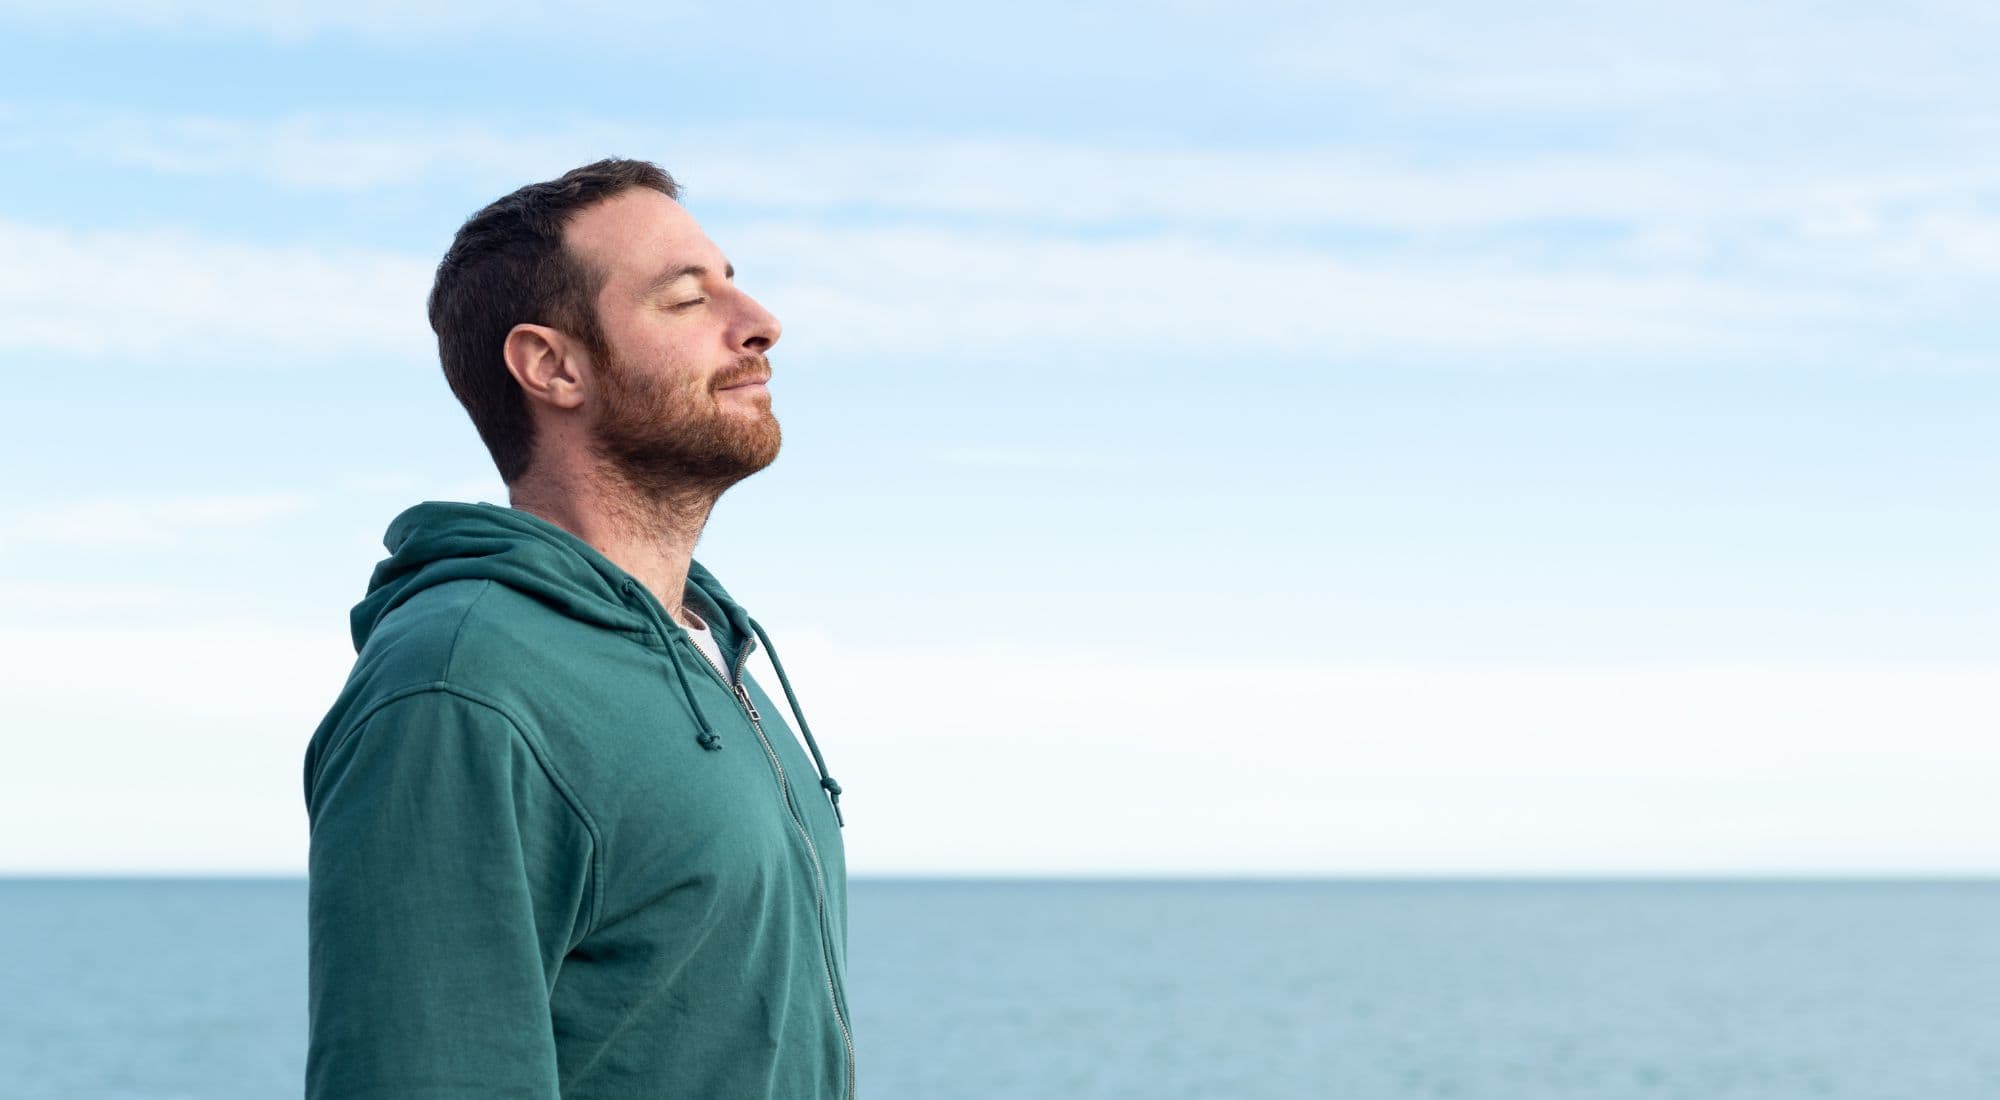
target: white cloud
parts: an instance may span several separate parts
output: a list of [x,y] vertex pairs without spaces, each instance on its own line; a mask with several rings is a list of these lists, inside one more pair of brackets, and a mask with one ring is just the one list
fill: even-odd
[[[852,650],[833,631],[772,627],[849,810],[849,860],[857,873],[1027,873],[1990,872],[2000,865],[1986,778],[2000,765],[1991,668],[1967,665],[1537,666],[1248,661],[1197,653],[1182,661],[1133,660],[1080,648]],[[303,629],[249,619],[155,627],[0,627],[0,660],[16,674],[5,686],[9,767],[0,773],[0,870],[302,870],[306,840],[298,774],[304,746],[353,660],[342,622]],[[761,656],[750,671],[775,692],[776,680]]]
[[739,226],[729,237],[739,268],[758,273],[752,286],[796,334],[791,347],[866,356],[912,349],[952,349],[1037,362],[1125,361],[1165,351],[1242,360],[1277,354],[1346,358],[1450,352],[1476,362],[1483,353],[1605,358],[1696,356],[1800,346],[1793,334],[1827,321],[1875,314],[1859,295],[1672,274],[1538,271],[1480,261],[1339,258],[1327,252],[1277,245],[1244,248],[1186,236],[1080,241],[932,229],[845,229],[769,222]]
[[1770,104],[1815,106],[1854,92],[1919,102],[1941,111],[1976,110],[2000,24],[1990,6],[1958,0],[1913,0],[1892,7],[1771,2],[1751,6],[1711,3],[1602,5],[1580,0],[1553,0],[1528,8],[1460,2],[1388,9],[1268,0],[1251,4],[1011,5],[1003,12],[964,11],[941,15],[920,5],[878,3],[826,13],[748,2],[718,13],[712,6],[584,0],[558,5],[539,0],[439,0],[421,5],[382,0],[14,0],[0,17],[10,24],[102,34],[108,29],[203,36],[247,36],[289,42],[337,36],[395,43],[450,41],[629,44],[634,41],[756,41],[760,59],[786,65],[809,51],[862,45],[989,77],[1002,59],[1033,49],[1040,65],[1074,69],[1088,60],[1113,80],[1177,78],[1201,86],[1212,71],[1306,95],[1327,88],[1367,90],[1370,107],[1386,116],[1432,104],[1476,111],[1533,109],[1568,113],[1655,108],[1685,113],[1753,112]]
[[155,610],[189,604],[190,600],[186,592],[171,585],[155,583],[98,583],[52,582],[30,583],[0,583],[0,608],[5,608],[10,617],[51,613],[72,614],[84,612]]
[[[508,133],[483,127],[416,123],[404,118],[335,118],[302,115],[263,122],[205,116],[166,116],[18,111],[0,116],[13,143],[61,146],[77,154],[173,176],[255,179],[310,192],[350,192],[405,185],[436,177],[519,180],[548,177],[632,142],[640,133],[624,126],[583,125],[558,133]],[[661,134],[645,135],[657,144]]]
[[9,544],[37,544],[96,550],[155,550],[183,546],[200,539],[236,536],[240,533],[301,512],[313,502],[308,494],[288,492],[128,495],[103,496],[14,510],[0,523]]
[[[392,40],[497,31],[517,35],[539,22],[561,27],[553,5],[526,0],[483,0],[479,3],[453,2],[402,3],[395,0],[343,0],[340,4],[301,0],[17,0],[8,5],[7,20],[32,26],[141,29],[166,32],[239,33],[292,42],[333,33]],[[606,5],[588,0],[578,6],[584,10],[603,9]]]
[[352,655],[342,622],[304,631],[250,621],[196,621],[154,628],[122,626],[0,626],[0,659],[20,676],[8,682],[0,702],[7,712],[7,768],[0,771],[0,867],[12,871],[303,871],[306,831],[300,775],[306,741],[343,680]]
[[[1748,235],[1812,244],[1833,230],[1838,246],[1825,257],[1851,262],[1857,237],[1895,235],[1926,218],[1949,215],[1990,235],[2000,219],[1987,200],[2000,184],[2000,157],[1957,145],[1906,154],[1887,164],[1857,159],[1846,145],[1723,152],[1671,142],[1585,152],[1521,147],[1416,155],[1408,148],[1231,149],[1124,146],[1024,139],[923,139],[765,127],[693,130],[589,122],[561,130],[501,130],[479,122],[301,115],[266,122],[192,116],[0,110],[0,141],[22,148],[59,146],[80,155],[173,175],[255,179],[307,191],[358,191],[412,185],[441,177],[478,180],[496,191],[614,153],[656,158],[690,186],[690,203],[748,205],[818,222],[863,209],[905,222],[946,216],[1049,226],[1166,225],[1172,232],[1331,229],[1403,235],[1399,248],[1472,248],[1498,230],[1572,224],[1619,227],[1637,237],[1664,232],[1699,233],[1716,252]],[[1990,248],[1970,255],[1948,246],[1930,249],[1927,262],[1995,271]]]
[[405,471],[357,471],[335,475],[334,486],[343,491],[360,493],[405,495],[424,484],[424,479],[416,474]]
[[[1039,141],[934,141],[744,129],[693,136],[611,124],[515,136],[474,125],[299,117],[271,123],[133,116],[49,120],[19,112],[0,117],[6,144],[70,141],[75,149],[143,168],[317,189],[400,187],[443,173],[471,174],[492,192],[608,152],[687,149],[685,158],[663,157],[690,185],[689,203],[793,328],[792,346],[867,355],[944,341],[1034,362],[1055,353],[1077,361],[1171,349],[1206,354],[1451,353],[1482,360],[1750,357],[1877,360],[1952,359],[1926,334],[1965,331],[2000,274],[2000,158],[1977,154],[1882,165],[1772,154],[1736,159],[1691,151],[1556,153],[1516,150],[1425,162],[1372,150],[1250,151],[1086,147]],[[171,232],[74,232],[0,221],[0,247],[20,260],[0,272],[0,316],[28,346],[84,356],[284,366],[384,353],[429,360],[433,345],[421,312],[434,257],[365,250],[240,244]]]
[[1985,89],[1981,73],[1993,64],[1996,18],[1992,7],[1955,0],[1921,0],[1892,7],[1803,3],[1606,5],[1565,0],[1532,8],[1469,4],[1399,10],[1327,7],[1271,44],[1262,63],[1305,86],[1370,88],[1399,102],[1444,104],[1481,112],[1535,111],[1571,115],[1663,109],[1685,117],[1741,119],[1781,107],[1824,108],[1854,95],[1930,105],[1937,113],[1970,112]]
[[[1233,242],[1180,233],[1088,240],[933,227],[839,228],[806,220],[736,223],[724,237],[748,284],[786,319],[793,349],[867,357],[924,354],[946,346],[1066,368],[1164,353],[1213,356],[1398,357],[1448,354],[1467,362],[1529,358],[1587,363],[1761,355],[1782,349],[1792,362],[1846,353],[1843,328],[1917,323],[1894,312],[1921,307],[1873,296],[1864,286],[1775,284],[1748,278],[1669,271],[1535,268],[1493,257],[1358,255],[1275,242]],[[0,223],[0,247],[21,260],[0,273],[0,317],[19,345],[59,355],[208,367],[327,366],[385,354],[422,362],[435,353],[422,315],[431,262],[389,253],[245,245],[167,233],[76,233]]]
[[2000,760],[1989,733],[2000,716],[1988,667],[1827,665],[1560,667],[1452,664],[1256,663],[1194,656],[1183,662],[1134,661],[1056,644],[1034,650],[853,652],[823,632],[775,632],[833,772],[848,790],[850,856],[858,870],[885,872],[1213,873],[1979,871],[2000,867],[1985,782]]
[[360,353],[426,358],[435,354],[423,308],[434,262],[378,251],[252,244],[214,239],[180,231],[74,231],[0,220],[0,316],[16,348],[95,358],[177,361],[186,366],[250,366],[275,369],[337,361]]
[[953,465],[1000,470],[1035,471],[1122,471],[1142,469],[1144,464],[1134,456],[1120,454],[1052,449],[1041,447],[952,446],[938,449],[931,455],[935,460]]

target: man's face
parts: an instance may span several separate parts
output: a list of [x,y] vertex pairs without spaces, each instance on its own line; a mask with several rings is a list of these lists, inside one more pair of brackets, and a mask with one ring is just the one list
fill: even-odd
[[771,374],[766,352],[781,334],[777,319],[734,285],[732,267],[682,206],[659,192],[638,187],[584,209],[565,228],[565,243],[572,255],[604,276],[595,306],[609,356],[596,366],[591,436],[594,451],[643,491],[667,492],[695,486],[722,489],[772,463],[782,440],[765,382]]

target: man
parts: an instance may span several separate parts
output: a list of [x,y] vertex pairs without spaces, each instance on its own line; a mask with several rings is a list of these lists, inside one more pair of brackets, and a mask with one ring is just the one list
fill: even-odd
[[[775,459],[781,439],[767,387],[779,322],[734,284],[732,267],[677,201],[677,184],[651,163],[607,159],[513,192],[469,219],[440,263],[429,306],[445,373],[499,467],[513,506],[424,502],[397,516],[352,627],[359,658],[305,754],[305,790],[311,824],[309,1097],[325,1100],[498,1100],[502,1098],[851,1098],[855,1059],[845,992],[846,892],[837,795],[768,637],[691,553],[719,494]],[[811,759],[743,665],[760,639],[773,663]]]

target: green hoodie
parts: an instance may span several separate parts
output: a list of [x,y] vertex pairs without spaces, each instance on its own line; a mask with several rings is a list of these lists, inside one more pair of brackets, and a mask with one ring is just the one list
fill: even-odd
[[[644,586],[572,533],[519,510],[487,504],[423,502],[394,519],[366,598],[351,614],[357,663],[305,753],[305,792],[310,821],[310,1041],[305,1094],[316,1100],[839,1098],[854,1095],[853,1047],[845,996],[846,890],[837,796],[768,637],[700,563],[691,564],[685,598],[732,660],[729,684]],[[743,666],[760,638],[777,672],[812,759]]]

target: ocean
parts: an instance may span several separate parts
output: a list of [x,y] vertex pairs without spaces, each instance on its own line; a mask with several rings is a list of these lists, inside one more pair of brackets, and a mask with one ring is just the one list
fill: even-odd
[[[878,1100],[1052,1100],[1056,1098],[1436,1100],[1993,1100],[2000,1097],[2000,881],[936,881],[858,880],[851,884],[850,994],[861,1095]],[[10,1100],[259,1100],[300,1095],[305,1051],[303,880],[0,879],[0,1096]]]

